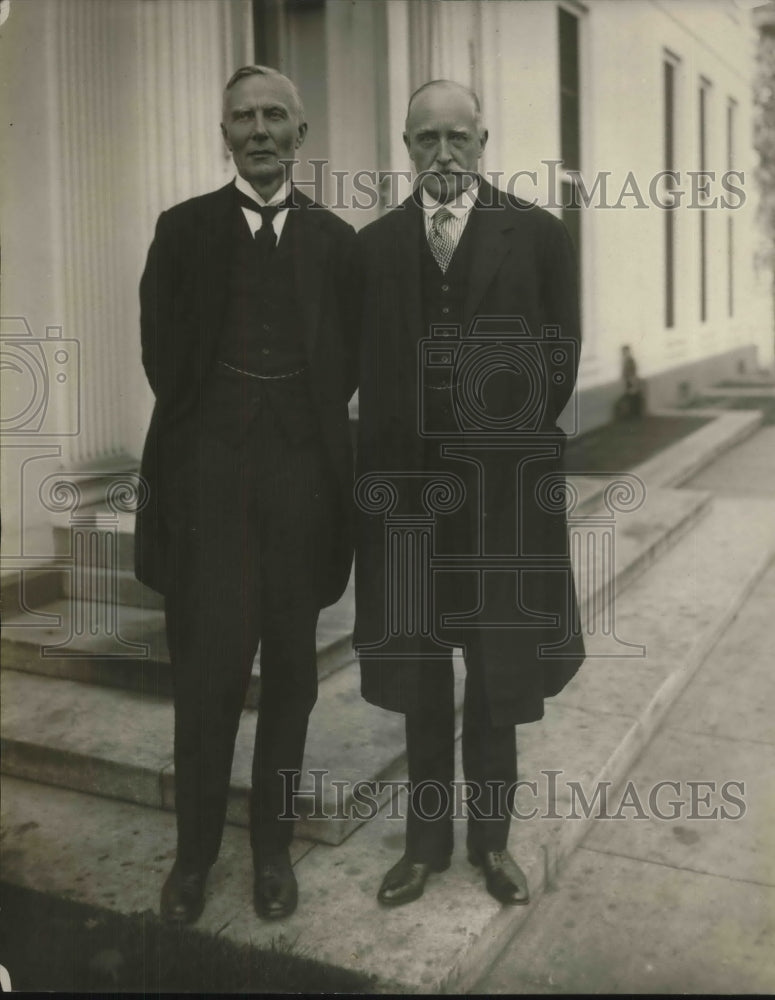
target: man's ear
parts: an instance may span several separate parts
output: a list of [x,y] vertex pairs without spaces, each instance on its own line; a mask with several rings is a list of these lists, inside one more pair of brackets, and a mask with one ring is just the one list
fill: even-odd
[[404,144],[411,158],[410,144],[410,140],[407,132],[404,132],[402,136]]
[[298,127],[298,133],[295,145],[297,149],[299,147],[303,144],[307,133],[308,127],[308,122],[301,122]]
[[232,149],[228,138],[227,131],[223,122],[221,122],[220,127],[221,133],[225,144],[231,153]]
[[480,155],[483,153],[489,136],[488,129],[483,129],[480,134]]

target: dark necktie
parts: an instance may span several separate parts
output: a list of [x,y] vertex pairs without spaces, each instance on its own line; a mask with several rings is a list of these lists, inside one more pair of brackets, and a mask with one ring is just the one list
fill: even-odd
[[255,232],[254,237],[257,248],[262,252],[271,252],[277,244],[277,237],[273,225],[273,220],[280,211],[294,207],[292,194],[278,204],[264,206],[260,205],[237,188],[238,203],[242,206],[260,214],[262,221],[261,228]]

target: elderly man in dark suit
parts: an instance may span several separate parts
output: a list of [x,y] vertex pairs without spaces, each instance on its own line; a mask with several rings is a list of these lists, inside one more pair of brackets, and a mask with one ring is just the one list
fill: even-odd
[[178,855],[160,896],[163,917],[182,924],[194,921],[203,909],[205,878],[218,853],[224,825],[234,744],[253,660],[260,642],[261,688],[252,777],[250,836],[255,868],[254,899],[258,914],[269,919],[289,915],[297,904],[297,886],[288,856],[293,824],[283,819],[293,788],[282,771],[301,770],[308,718],[317,696],[316,628],[319,609],[336,601],[346,586],[352,558],[352,458],[347,405],[356,380],[351,300],[354,230],[291,185],[290,166],[307,130],[301,99],[293,83],[273,69],[251,65],[238,70],[225,86],[221,130],[238,172],[234,183],[171,208],[160,216],[140,287],[143,364],[157,399],[141,465],[152,498],[137,520],[138,578],[163,593],[176,708],[174,747]]
[[[578,669],[584,655],[569,556],[560,462],[565,436],[556,423],[574,388],[580,336],[574,253],[565,226],[551,214],[492,188],[476,171],[487,139],[476,94],[454,82],[434,81],[416,90],[409,103],[404,140],[418,176],[412,197],[358,234],[364,277],[357,483],[355,646],[360,655],[363,697],[376,705],[405,714],[409,794],[405,854],[386,875],[377,896],[385,906],[406,903],[421,895],[430,872],[448,868],[452,851],[455,711],[451,651],[463,647],[466,667],[462,746],[468,805],[467,857],[484,871],[487,890],[504,905],[528,902],[525,876],[506,849],[517,775],[515,725],[542,718],[545,697],[558,693]],[[431,513],[433,532],[423,536]],[[435,477],[441,489],[428,489]]]

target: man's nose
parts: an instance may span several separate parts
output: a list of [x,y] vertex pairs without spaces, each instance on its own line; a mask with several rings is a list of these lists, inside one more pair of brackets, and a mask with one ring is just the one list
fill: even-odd
[[450,149],[445,139],[441,139],[436,156],[436,160],[440,166],[445,166],[449,164],[452,158]]
[[253,130],[254,134],[260,137],[266,137],[268,133],[264,116],[262,112],[258,111],[255,115],[253,121]]

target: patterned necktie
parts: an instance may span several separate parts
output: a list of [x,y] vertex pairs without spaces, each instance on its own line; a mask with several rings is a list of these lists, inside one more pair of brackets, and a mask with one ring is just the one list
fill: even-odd
[[434,214],[431,221],[431,226],[428,236],[429,245],[435,259],[442,272],[446,273],[455,250],[455,243],[450,231],[450,222],[453,217],[451,211],[442,205]]

